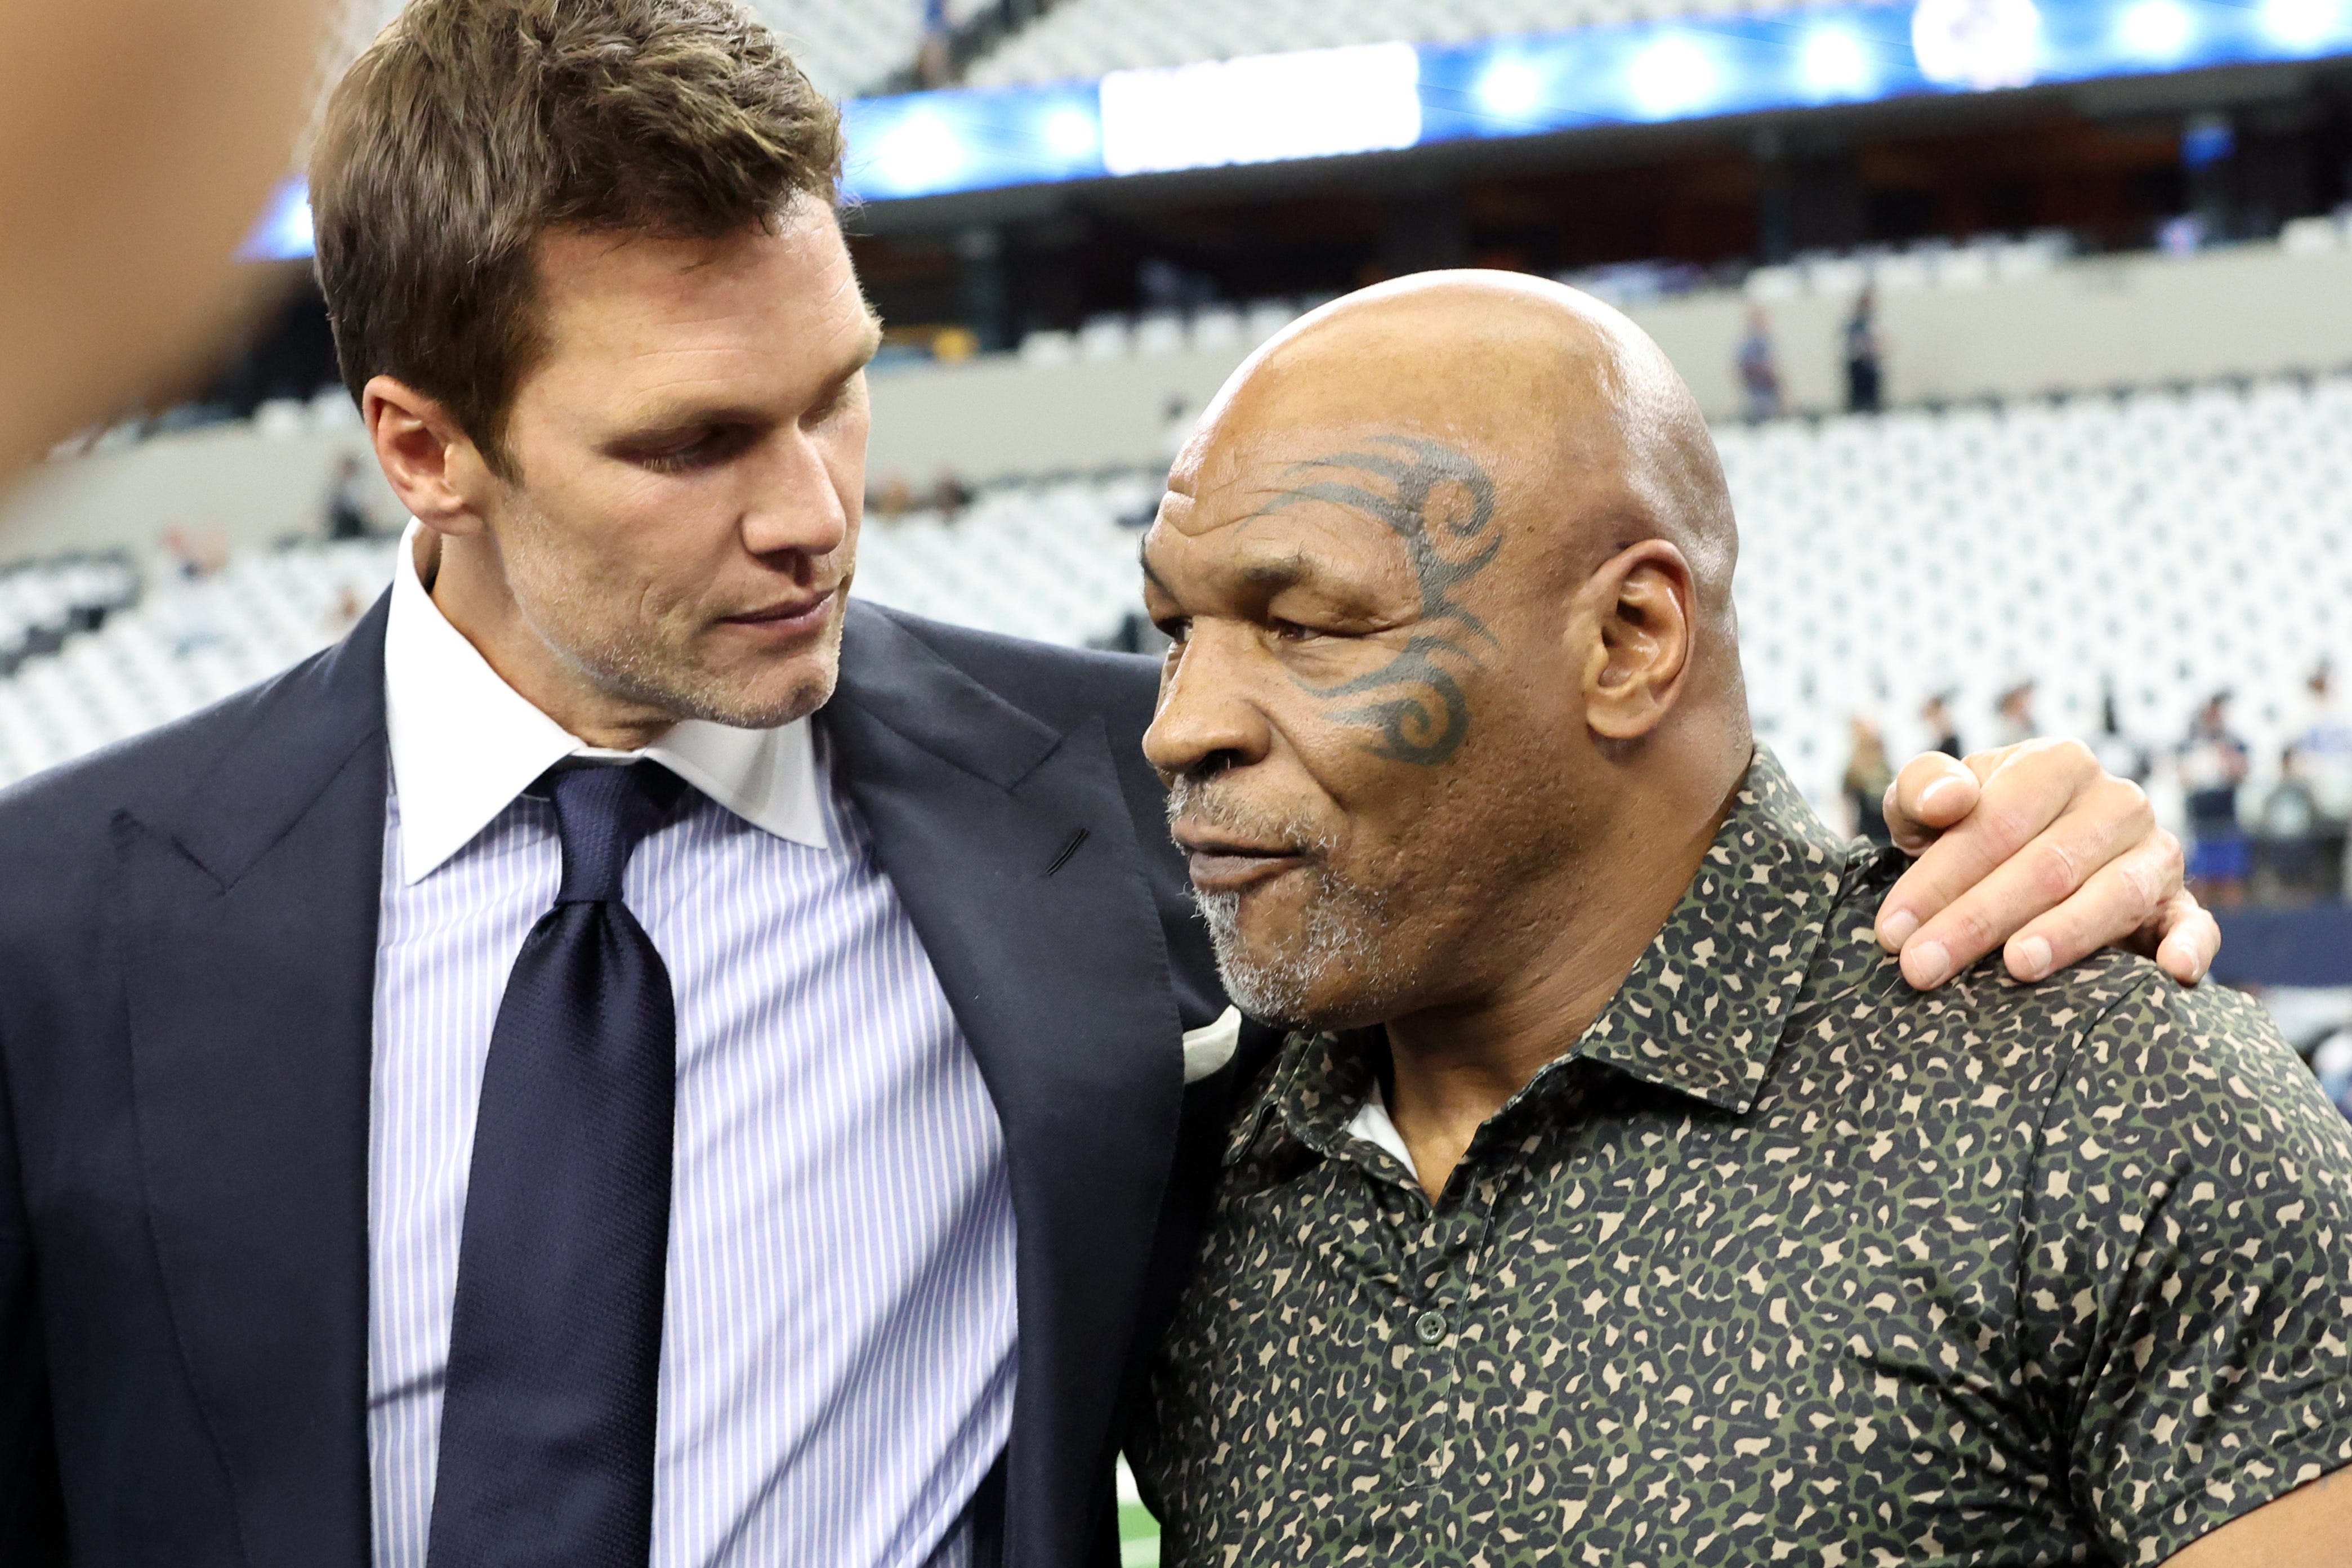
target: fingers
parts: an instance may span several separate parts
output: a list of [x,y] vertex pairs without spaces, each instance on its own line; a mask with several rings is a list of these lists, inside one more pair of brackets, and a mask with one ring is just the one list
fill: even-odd
[[1939,831],[1964,818],[1979,800],[1979,775],[1966,764],[1941,752],[1930,752],[1912,758],[1888,786],[1883,804],[1884,816],[1896,845],[1915,857],[1924,852]]
[[[1895,841],[1918,858],[1883,901],[1875,931],[1888,951],[1903,951],[1921,928],[2057,821],[2084,789],[2105,778],[2094,758],[2080,743],[2030,743],[1971,758],[1968,768],[1943,758],[1944,767],[1920,767],[1930,758],[1914,758],[1897,786],[1915,774],[1920,786],[1966,775],[1974,793],[1935,792],[1938,809],[1953,798],[1969,798],[1969,813],[1948,831],[1927,833],[1919,850]],[[2085,870],[2106,862],[2131,841],[2126,838],[2087,860]],[[2014,925],[1988,937],[1969,956],[1953,965],[1953,971],[1987,951]],[[2075,891],[2071,883],[2023,915],[2037,914]],[[1910,821],[1927,810],[1924,802],[1915,800]],[[1896,827],[1895,812],[1889,811],[1889,829]]]
[[[2101,772],[2084,747],[2069,744],[2022,749],[1986,779],[1979,809],[1936,841],[1889,894],[1879,914],[1881,943],[1901,953],[1906,977],[1918,988],[1933,988],[2015,935],[2027,938],[2010,953],[2013,972],[2034,979],[2110,942],[2124,941],[2149,923],[2179,883],[2178,842],[2158,832],[2143,790]],[[2064,916],[2030,931],[2028,925],[2064,908]],[[2094,889],[2089,885],[2121,857],[2128,857]],[[2068,907],[2086,889],[2092,896]],[[2075,781],[2087,766],[2088,782]]]
[[[2094,872],[2074,894],[2044,914],[2032,916],[2007,941],[2004,955],[2010,973],[2019,980],[2035,981],[2109,945],[2125,941],[2145,952],[2154,952],[2164,933],[2157,928],[2164,919],[2192,927],[2184,934],[2182,962],[2200,965],[2192,977],[2200,977],[2211,955],[2200,946],[2211,920],[2189,899],[2185,909],[2176,910],[2173,900],[2181,897],[2181,850],[2173,835],[2158,831]],[[2218,926],[2209,934],[2218,946]]]
[[2159,942],[2154,957],[2160,967],[2181,984],[2194,986],[2209,973],[2220,949],[2221,938],[2217,920],[2189,893],[2183,889],[2168,899],[2152,927]]

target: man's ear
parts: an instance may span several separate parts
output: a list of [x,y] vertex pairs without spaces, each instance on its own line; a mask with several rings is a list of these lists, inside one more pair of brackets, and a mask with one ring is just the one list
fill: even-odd
[[1692,570],[1681,551],[1667,540],[1653,538],[1633,545],[1602,565],[1589,581],[1585,590],[1599,635],[1585,659],[1584,702],[1587,727],[1606,740],[1632,740],[1647,735],[1664,719],[1677,699],[1692,661],[1696,599]]
[[363,387],[362,414],[385,479],[408,511],[428,527],[445,535],[462,536],[480,532],[484,528],[483,509],[497,480],[476,444],[438,401],[388,375],[377,375]]

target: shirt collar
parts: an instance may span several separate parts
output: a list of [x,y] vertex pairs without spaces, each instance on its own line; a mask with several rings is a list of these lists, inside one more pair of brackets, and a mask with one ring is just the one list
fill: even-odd
[[420,575],[417,558],[422,525],[411,520],[397,552],[385,646],[386,716],[394,789],[400,803],[401,880],[413,885],[457,852],[549,768],[570,756],[636,757],[659,761],[726,809],[775,837],[818,848],[830,847],[809,719],[766,730],[745,730],[694,719],[683,720],[650,746],[627,754],[601,750],[582,743],[507,684],[434,602]]
[[[1845,845],[1821,822],[1768,748],[1759,745],[1735,801],[1685,892],[1612,998],[1571,1051],[1541,1071],[1504,1109],[1549,1094],[1561,1085],[1565,1065],[1581,1058],[1741,1115],[1753,1106],[1851,862]],[[1288,1134],[1328,1157],[1336,1154],[1376,1080],[1372,1064],[1383,1048],[1375,1031],[1292,1038],[1255,1111],[1241,1119],[1228,1148],[1228,1158],[1238,1157],[1255,1138],[1266,1110],[1276,1110]]]
[[1822,823],[1767,747],[1759,746],[1733,805],[1682,898],[1612,1001],[1579,1043],[1576,1054],[1601,1061],[1638,1079],[1696,1097],[1735,1113],[1746,1113],[1761,1088],[1795,997],[1811,966],[1851,862],[1845,844]]

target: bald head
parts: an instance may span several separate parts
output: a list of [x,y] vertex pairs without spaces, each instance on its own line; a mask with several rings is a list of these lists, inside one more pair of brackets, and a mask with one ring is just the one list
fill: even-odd
[[1549,541],[1559,582],[1575,580],[1643,537],[1670,541],[1688,559],[1711,643],[1730,643],[1730,585],[1737,557],[1737,530],[1717,454],[1694,397],[1658,346],[1626,317],[1580,291],[1518,273],[1457,269],[1421,274],[1350,294],[1304,317],[1259,349],[1222,388],[1177,464],[1177,487],[1216,483],[1284,431],[1409,428],[1481,455],[1497,474],[1508,526],[1536,530]]

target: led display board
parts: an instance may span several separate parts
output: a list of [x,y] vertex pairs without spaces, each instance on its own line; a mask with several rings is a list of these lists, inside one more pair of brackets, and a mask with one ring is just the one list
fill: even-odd
[[[2352,52],[2352,0],[1906,0],[1813,6],[1760,16],[1707,16],[1446,45],[1379,44],[1111,73],[1100,79],[1010,89],[945,90],[850,100],[843,106],[848,143],[845,194],[874,202],[1565,131],[2246,64],[2309,60]],[[309,254],[308,204],[297,181],[281,193],[246,254],[278,256]]]
[[1036,88],[948,91],[855,100],[846,105],[850,192],[872,202],[1065,181],[1647,123],[2243,64],[2305,60],[2352,51],[2352,0],[1916,0],[1916,4],[1844,4],[1750,16],[1708,16],[1451,45],[1372,46],[1111,74],[1099,81]]

